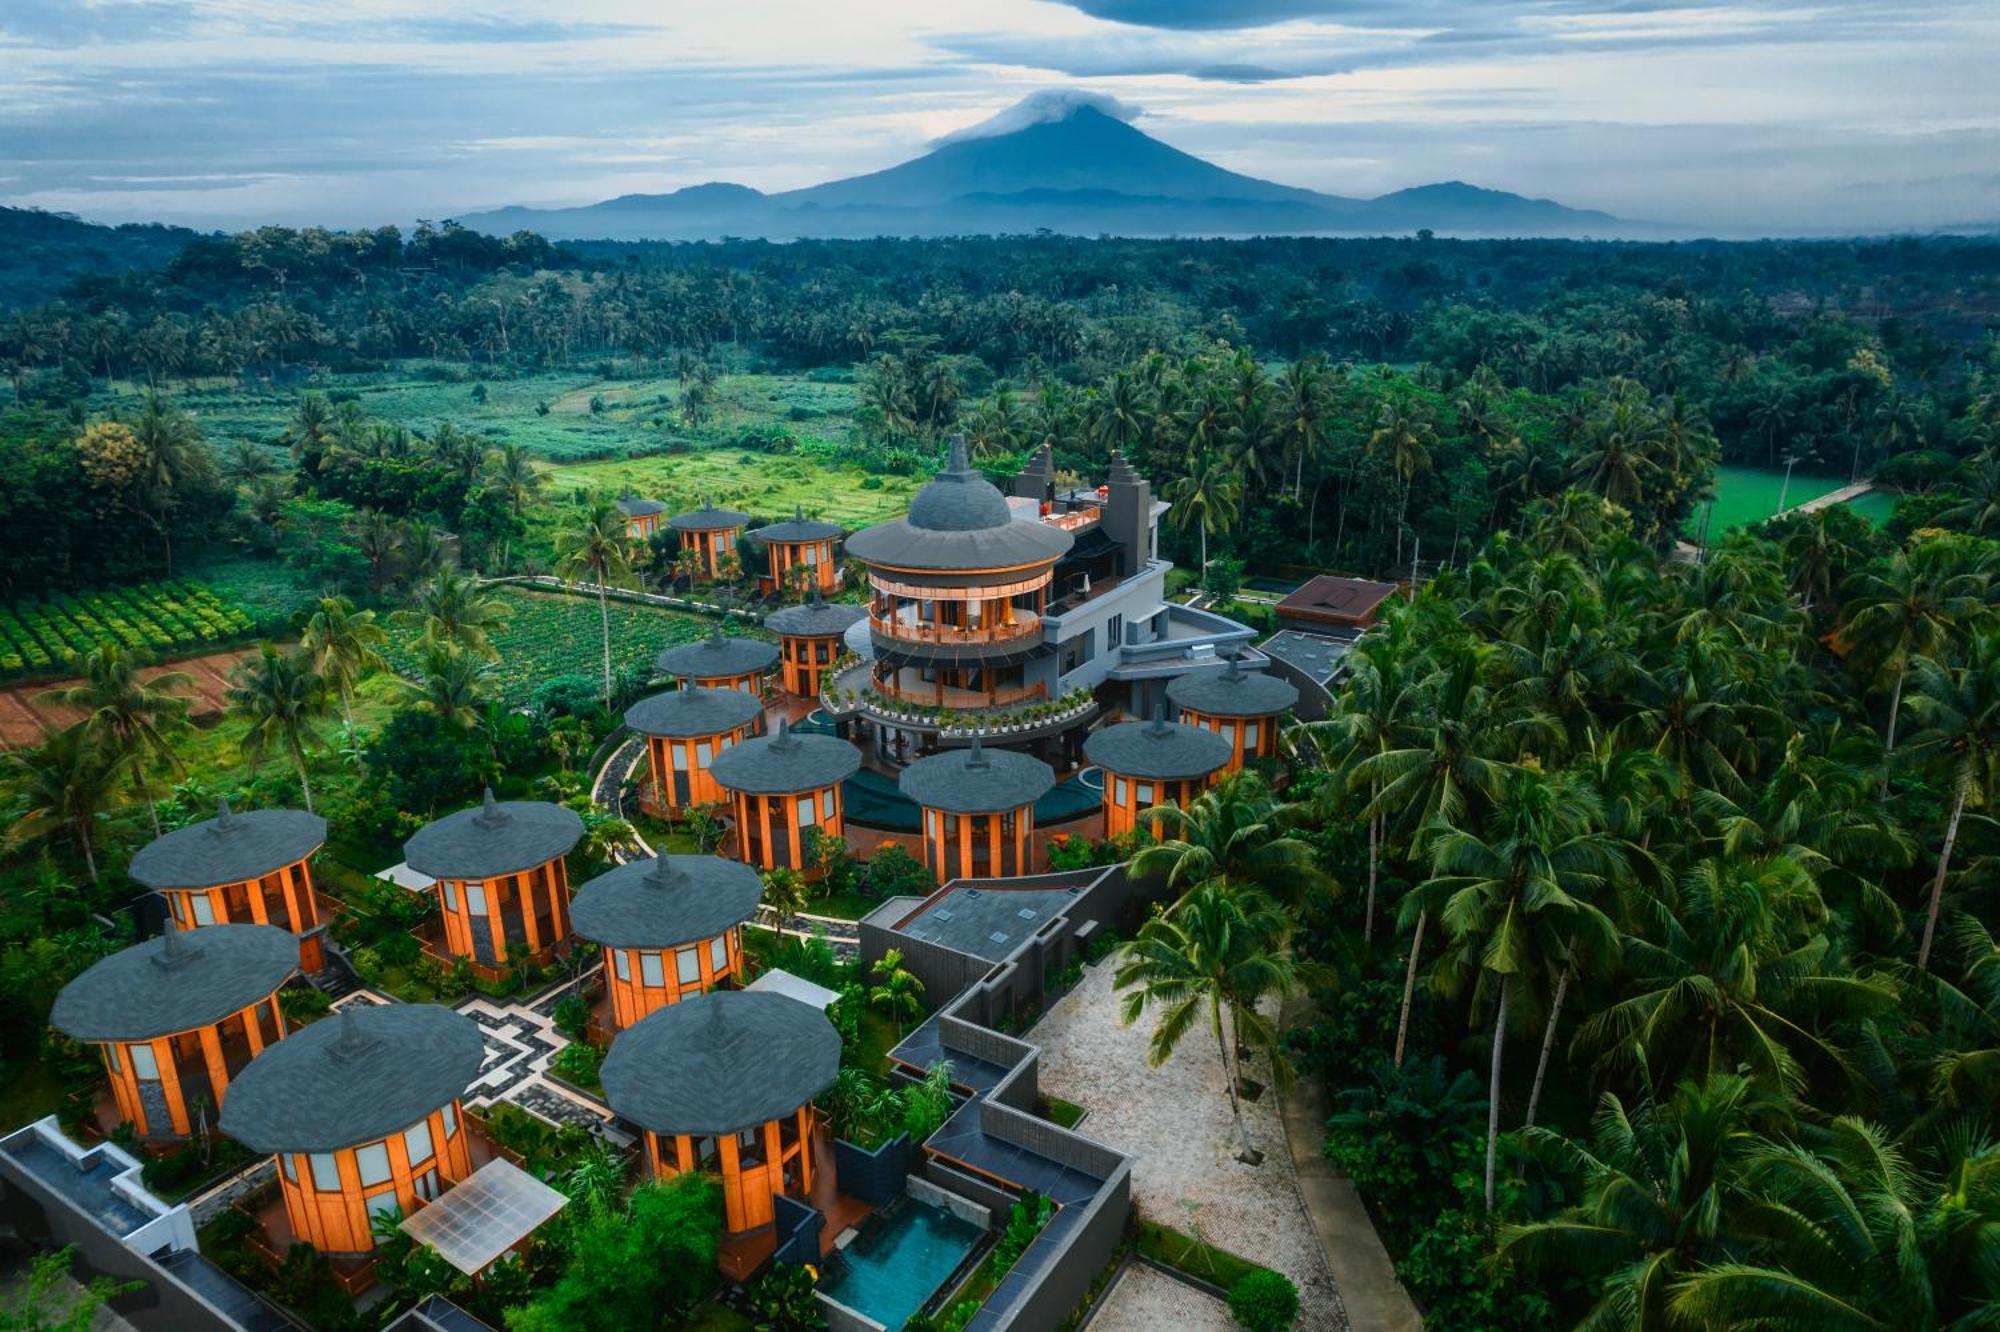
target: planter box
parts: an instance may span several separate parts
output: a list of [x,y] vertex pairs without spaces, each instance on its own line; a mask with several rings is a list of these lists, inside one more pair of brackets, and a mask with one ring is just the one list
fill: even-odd
[[907,1134],[900,1134],[870,1151],[844,1139],[834,1139],[836,1169],[841,1191],[879,1209],[905,1193],[905,1181],[916,1149]]

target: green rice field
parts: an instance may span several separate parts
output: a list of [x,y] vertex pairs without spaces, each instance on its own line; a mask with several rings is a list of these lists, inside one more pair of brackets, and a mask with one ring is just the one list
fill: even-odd
[[630,490],[668,504],[673,511],[697,508],[704,499],[760,517],[786,518],[799,506],[809,515],[852,528],[900,515],[926,477],[872,476],[857,465],[832,465],[797,456],[770,455],[731,448],[717,448],[681,454],[555,466],[549,470],[549,494],[558,500],[576,489]]
[[[1715,481],[1716,496],[1708,525],[1712,536],[1758,523],[1777,515],[1781,496],[1787,509],[1838,490],[1849,483],[1842,477],[1806,475],[1795,471],[1787,488],[1783,471],[1730,465],[1718,466]],[[1847,502],[1859,515],[1877,524],[1885,522],[1895,506],[1895,495],[1876,490]],[[1698,509],[1689,524],[1690,534],[1699,529],[1703,513]]]

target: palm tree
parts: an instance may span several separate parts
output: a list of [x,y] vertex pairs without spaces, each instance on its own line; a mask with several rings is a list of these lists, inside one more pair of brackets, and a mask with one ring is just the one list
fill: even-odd
[[355,687],[368,674],[387,665],[379,650],[389,639],[372,610],[356,610],[352,602],[344,597],[322,598],[304,625],[301,644],[310,655],[315,671],[335,688],[341,700],[345,727],[353,730],[352,700]]
[[178,502],[178,492],[191,480],[214,473],[214,463],[192,418],[170,405],[157,391],[150,392],[139,415],[132,423],[132,432],[142,451],[143,461],[139,484],[149,512],[148,516],[163,539],[166,577],[173,577],[172,533],[165,516]]
[[1991,1327],[2000,1302],[2000,1146],[1962,1134],[1949,1146],[1937,1175],[1918,1172],[1879,1127],[1844,1115],[1824,1130],[1820,1146],[1775,1141],[1753,1153],[1744,1167],[1751,1199],[1739,1209],[1735,1224],[1757,1241],[1742,1258],[1714,1263],[1686,1275],[1673,1290],[1669,1313],[1681,1326],[1825,1330],[1829,1332],[1934,1332]]
[[1550,1219],[1501,1229],[1497,1254],[1528,1269],[1595,1276],[1598,1298],[1579,1326],[1602,1332],[1665,1332],[1676,1326],[1668,1308],[1675,1285],[1690,1273],[1731,1253],[1735,1236],[1729,1231],[1734,1209],[1741,1204],[1744,1160],[1765,1141],[1759,1135],[1789,1126],[1782,1103],[1759,1097],[1745,1077],[1721,1074],[1700,1082],[1682,1082],[1664,1104],[1642,1099],[1630,1112],[1616,1095],[1603,1096],[1586,1144],[1545,1128],[1524,1129],[1523,1141],[1528,1153],[1563,1176],[1580,1180],[1581,1200]]
[[623,515],[613,503],[599,502],[573,509],[554,535],[557,574],[572,584],[587,574],[595,584],[600,607],[604,704],[608,713],[612,707],[612,662],[608,608],[608,588],[613,582],[624,583],[631,578],[631,551]]
[[193,682],[186,672],[164,671],[143,679],[140,673],[149,663],[145,655],[110,642],[97,646],[73,661],[72,666],[82,678],[75,684],[45,692],[40,698],[80,710],[89,733],[104,749],[112,764],[125,766],[133,792],[145,804],[156,837],[161,830],[146,774],[147,761],[157,759],[179,768],[168,734],[186,728],[189,700],[179,693]]
[[532,456],[524,446],[512,443],[502,444],[487,483],[489,491],[505,499],[515,516],[521,516],[526,506],[539,494],[547,478],[534,464]]
[[900,950],[891,947],[871,965],[869,974],[875,983],[867,991],[868,1006],[883,1012],[896,1022],[899,1034],[905,1030],[907,1023],[922,1015],[923,982],[903,966],[903,956]]
[[439,570],[417,588],[410,607],[395,614],[398,622],[420,630],[427,645],[461,649],[494,662],[500,657],[490,636],[504,626],[511,614],[511,607],[494,590],[448,568]]
[[307,747],[323,743],[312,725],[327,712],[327,684],[314,669],[309,654],[302,649],[282,653],[275,644],[265,642],[257,656],[239,665],[226,694],[229,714],[249,723],[240,745],[253,771],[274,745],[283,748],[301,780],[303,798],[308,812],[313,808],[306,758]]
[[1434,424],[1402,402],[1392,400],[1383,403],[1366,447],[1369,454],[1383,457],[1398,481],[1399,500],[1394,563],[1398,571],[1403,567],[1402,552],[1412,481],[1417,473],[1429,470],[1431,464],[1430,447],[1437,443],[1437,432]]
[[1130,872],[1139,878],[1163,875],[1167,887],[1176,891],[1219,878],[1256,888],[1278,898],[1298,903],[1310,889],[1327,884],[1308,843],[1284,830],[1304,816],[1303,808],[1279,801],[1258,773],[1243,770],[1228,774],[1195,798],[1185,809],[1165,804],[1143,814],[1160,836],[1174,835],[1145,847],[1131,861]]
[[45,826],[69,831],[84,858],[93,884],[100,882],[91,833],[92,822],[109,805],[117,779],[117,763],[84,722],[48,735],[41,746],[16,752],[8,758],[17,775],[17,791],[24,812],[7,836],[24,841],[40,835]]
[[1950,669],[1925,656],[1914,664],[1917,692],[1908,702],[1923,728],[1912,740],[1912,749],[1931,758],[1949,783],[1951,806],[1927,905],[1925,923],[1917,963],[1920,970],[1927,968],[1940,911],[1943,891],[1962,817],[1968,804],[1984,806],[2000,788],[2000,630],[1974,639],[1965,665]]
[[1315,352],[1290,363],[1278,378],[1278,430],[1292,456],[1294,474],[1292,496],[1297,502],[1303,490],[1303,475],[1307,462],[1317,458],[1324,440],[1324,420],[1326,412],[1326,362]]
[[772,909],[777,923],[776,928],[777,940],[780,945],[784,943],[786,922],[801,913],[809,901],[809,886],[803,876],[795,869],[781,866],[766,871],[763,876],[764,885],[762,901]]
[[1186,474],[1168,483],[1163,496],[1174,506],[1170,516],[1176,528],[1185,531],[1191,524],[1199,533],[1202,570],[1208,569],[1208,536],[1228,532],[1238,520],[1242,485],[1225,463],[1214,457],[1200,462]]
[[1885,573],[1859,575],[1857,596],[1845,608],[1838,638],[1876,664],[1877,677],[1891,682],[1891,697],[1883,744],[1881,785],[1886,789],[1905,683],[1912,664],[1919,656],[1939,657],[1957,629],[1985,612],[1983,579],[1966,569],[1961,559],[1943,543],[1927,542],[1893,553]]
[[417,681],[398,680],[398,684],[414,705],[439,717],[446,726],[462,733],[469,732],[480,723],[484,706],[489,696],[493,664],[466,652],[439,645],[425,647]]
[[1293,992],[1300,982],[1300,969],[1287,948],[1292,923],[1277,904],[1260,892],[1212,879],[1191,889],[1166,912],[1149,920],[1121,951],[1113,985],[1124,991],[1120,1022],[1130,1026],[1152,1006],[1159,1009],[1148,1048],[1148,1063],[1156,1068],[1168,1059],[1197,1021],[1205,1018],[1217,1044],[1243,1160],[1255,1160],[1239,1100],[1241,1048],[1246,1043],[1269,1051],[1276,1075],[1284,1071],[1274,1023],[1257,1009],[1259,999]]
[[1485,1199],[1489,1212],[1494,1206],[1502,1063],[1511,986],[1550,969],[1557,976],[1527,1116],[1530,1124],[1577,952],[1605,955],[1615,951],[1618,934],[1597,902],[1628,871],[1621,849],[1602,830],[1603,810],[1594,793],[1573,776],[1522,769],[1506,777],[1481,835],[1455,829],[1444,830],[1433,843],[1433,877],[1417,887],[1402,906],[1405,917],[1428,911],[1439,917],[1461,966],[1473,966],[1480,989],[1495,976],[1493,1047],[1489,1075]]
[[379,510],[365,510],[355,531],[355,543],[369,565],[369,589],[379,594],[387,583],[404,543],[404,529],[395,519]]
[[1939,524],[1955,526],[1978,536],[2000,536],[2000,451],[1988,449],[1965,465],[1964,497],[1938,514],[1936,520]]

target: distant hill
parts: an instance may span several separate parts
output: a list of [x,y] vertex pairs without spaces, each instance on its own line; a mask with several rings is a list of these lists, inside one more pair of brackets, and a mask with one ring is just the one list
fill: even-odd
[[459,218],[462,224],[499,235],[529,229],[553,239],[699,239],[729,236],[787,239],[888,235],[925,236],[1031,231],[1129,235],[1379,234],[1428,228],[1440,234],[1472,236],[1561,236],[1630,234],[1631,226],[1607,214],[1456,182],[1428,185],[1366,200],[1321,193],[1235,173],[1160,141],[1085,100],[1000,132],[950,139],[916,159],[879,171],[776,194],[718,182],[658,195],[630,195],[587,206],[561,209],[509,208]]
[[0,309],[18,309],[40,304],[63,294],[78,277],[88,274],[155,268],[167,263],[200,233],[161,224],[97,225],[66,215],[28,209],[0,207]]

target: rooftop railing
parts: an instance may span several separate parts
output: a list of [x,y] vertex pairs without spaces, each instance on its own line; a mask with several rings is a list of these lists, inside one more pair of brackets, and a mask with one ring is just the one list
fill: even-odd
[[869,622],[872,631],[890,639],[915,643],[951,645],[972,645],[1013,642],[1034,637],[1041,632],[1041,617],[1032,611],[1015,610],[1011,621],[968,626],[943,624],[918,618],[911,607],[898,613],[884,614],[871,608]]

